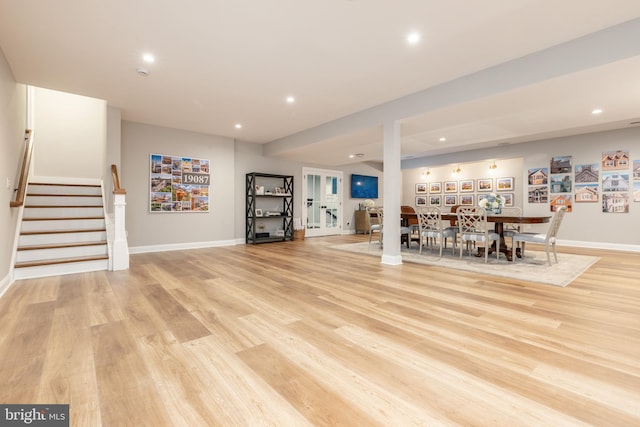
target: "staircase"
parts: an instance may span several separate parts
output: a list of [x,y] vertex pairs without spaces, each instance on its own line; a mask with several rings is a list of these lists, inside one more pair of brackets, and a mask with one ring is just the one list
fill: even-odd
[[16,279],[22,279],[108,269],[108,244],[101,186],[97,184],[71,184],[29,183],[16,255],[14,274]]

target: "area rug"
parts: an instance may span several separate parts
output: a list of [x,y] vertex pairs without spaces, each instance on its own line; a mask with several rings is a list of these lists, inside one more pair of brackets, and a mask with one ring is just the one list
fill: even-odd
[[[431,250],[423,248],[423,254],[419,253],[418,249],[415,245],[410,249],[402,246],[401,254],[403,261],[485,274],[563,287],[569,284],[578,277],[592,265],[599,260],[599,257],[559,253],[557,265],[554,260],[552,267],[547,263],[546,252],[527,249],[524,259],[518,258],[515,264],[507,260],[501,255],[498,261],[494,255],[490,256],[486,265],[483,257],[468,256],[465,250],[462,261],[459,257],[459,252],[453,255],[450,248],[443,252],[442,259],[438,255],[438,249]],[[367,255],[381,257],[382,251],[377,243],[363,242],[333,246],[331,248]]]

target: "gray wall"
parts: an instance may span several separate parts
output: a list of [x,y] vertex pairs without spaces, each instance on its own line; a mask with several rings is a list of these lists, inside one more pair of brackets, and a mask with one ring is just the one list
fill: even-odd
[[[10,266],[19,208],[10,208],[10,202],[14,197],[14,189],[17,183],[24,145],[23,141],[26,124],[26,87],[16,82],[3,54],[0,49],[0,202],[0,253],[0,294],[10,282],[9,274],[11,270]],[[7,180],[10,180],[10,188],[7,188]]]
[[[500,159],[522,159],[522,168],[516,178],[519,193],[526,195],[528,170],[540,167],[549,167],[551,158],[559,156],[572,156],[572,165],[583,164],[600,163],[603,152],[619,150],[629,151],[631,160],[640,160],[640,126],[632,128],[536,141],[487,149],[476,150],[426,158],[403,161],[403,167],[406,171],[443,165],[460,164],[470,163],[495,159],[500,163]],[[629,213],[603,213],[601,203],[573,203],[573,212],[567,214],[559,232],[559,239],[568,244],[635,250],[640,250],[640,203],[634,203],[630,192]],[[540,215],[550,213],[549,204],[530,204],[525,198],[521,205],[525,214]],[[410,190],[405,186],[405,193]],[[537,228],[544,229],[544,225]]]
[[[122,126],[122,160],[121,185],[127,190],[126,203],[126,226],[128,233],[128,242],[132,252],[142,247],[146,250],[159,250],[177,248],[182,244],[209,246],[216,244],[231,244],[234,240],[235,221],[240,215],[233,211],[237,193],[242,193],[242,187],[238,188],[234,165],[234,141],[229,138],[123,121]],[[210,212],[174,213],[149,213],[149,177],[150,153],[209,159],[211,165]]]

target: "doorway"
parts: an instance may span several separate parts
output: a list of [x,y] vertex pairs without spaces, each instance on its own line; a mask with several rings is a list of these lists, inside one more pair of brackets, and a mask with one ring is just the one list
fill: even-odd
[[340,234],[342,229],[342,214],[343,174],[341,171],[337,171],[308,168],[303,168],[303,219],[306,229],[306,236],[311,237],[324,236]]

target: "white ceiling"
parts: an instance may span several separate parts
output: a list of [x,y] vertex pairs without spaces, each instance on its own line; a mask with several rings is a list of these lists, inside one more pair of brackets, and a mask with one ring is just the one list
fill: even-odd
[[[40,0],[20,1],[0,0],[0,46],[18,82],[103,99],[122,111],[122,119],[225,136],[279,147],[276,156],[335,167],[357,161],[382,161],[382,135],[380,123],[367,122],[367,126],[347,126],[341,131],[300,144],[314,129],[430,88],[640,17],[640,0],[592,0],[343,0],[192,0],[183,3],[172,0]],[[453,152],[478,147],[629,126],[640,118],[640,57],[632,57],[592,66],[586,64],[571,72],[456,103],[401,117],[403,158]],[[417,46],[408,46],[403,39],[412,30],[420,31],[424,37]],[[142,53],[154,53],[157,62],[147,65],[142,62]],[[142,78],[135,72],[137,67],[147,67],[150,75]],[[589,111],[598,106],[605,110],[602,115],[592,116]],[[291,106],[284,101],[289,94],[298,100]],[[350,160],[346,155],[358,152],[365,156]],[[438,141],[440,135],[448,137],[445,144]],[[240,130],[233,128],[238,121],[244,126]]]

